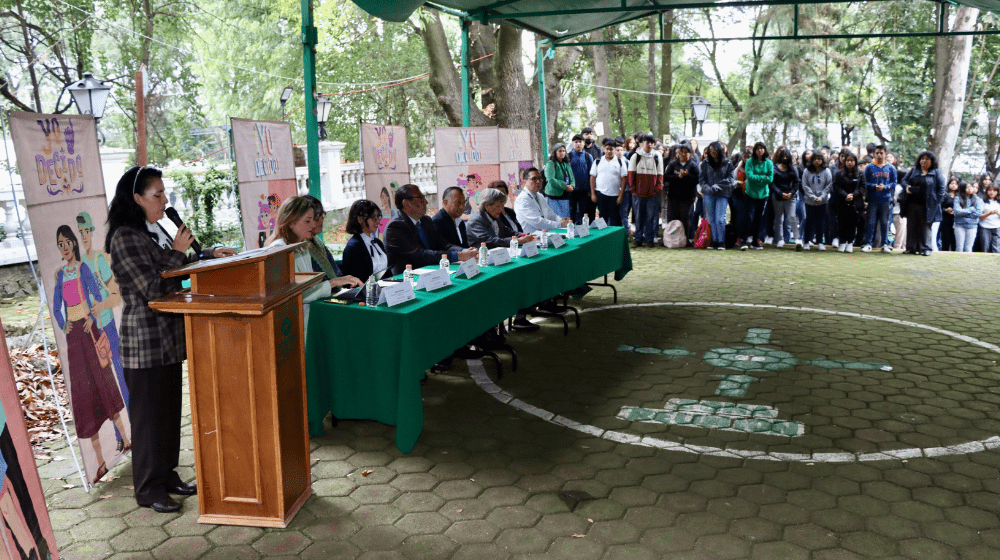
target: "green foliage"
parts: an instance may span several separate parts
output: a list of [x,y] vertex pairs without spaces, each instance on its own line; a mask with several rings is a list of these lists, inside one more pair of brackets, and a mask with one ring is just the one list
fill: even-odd
[[180,188],[182,196],[191,210],[185,219],[192,231],[197,232],[197,237],[204,248],[220,244],[238,248],[242,247],[242,237],[239,222],[234,225],[220,225],[216,212],[223,197],[235,197],[236,201],[235,207],[239,209],[239,195],[236,185],[228,171],[213,169],[207,172],[200,179],[190,172],[184,171],[170,174],[176,186]]

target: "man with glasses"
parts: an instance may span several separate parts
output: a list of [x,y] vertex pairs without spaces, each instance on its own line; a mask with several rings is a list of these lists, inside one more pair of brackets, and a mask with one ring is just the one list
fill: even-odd
[[416,185],[406,183],[395,192],[395,205],[401,212],[388,223],[385,233],[385,241],[389,267],[393,275],[401,273],[409,263],[414,269],[437,264],[440,260],[442,254],[447,254],[451,263],[464,261],[477,256],[477,248],[464,249],[445,240],[437,230],[430,217],[426,215],[427,207],[427,200]]
[[540,192],[544,185],[541,179],[541,173],[533,167],[527,170],[524,185],[524,190],[515,198],[514,208],[517,219],[526,233],[531,233],[542,230],[549,230],[561,228],[571,222],[569,218],[560,218],[549,206],[545,198]]

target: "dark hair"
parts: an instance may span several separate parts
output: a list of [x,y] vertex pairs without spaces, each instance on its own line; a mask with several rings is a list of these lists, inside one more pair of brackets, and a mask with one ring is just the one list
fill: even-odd
[[616,143],[617,142],[613,139],[609,137],[606,137],[602,139],[602,146],[610,146],[614,147]]
[[525,177],[526,177],[533,171],[540,174],[542,173],[535,167],[531,167],[525,170]]
[[450,186],[445,189],[441,194],[441,202],[447,199],[455,192],[462,192],[462,188],[455,186]]
[[810,162],[812,154],[813,156],[813,152],[811,149],[807,149],[803,151],[800,159],[800,163],[803,168],[809,167]]
[[56,241],[60,235],[73,242],[75,258],[79,261],[81,260],[81,256],[80,252],[78,239],[69,226],[64,224],[58,227],[56,233]]
[[642,142],[651,142],[655,144],[656,142],[656,137],[651,134],[647,133],[645,133],[641,135],[641,137],[637,140],[641,143]]
[[998,196],[992,200],[1000,200],[1000,186],[997,185],[997,183],[990,183],[990,185],[986,186],[983,190],[982,198],[986,201],[990,200],[988,193],[991,190],[997,191]]
[[561,143],[557,143],[553,148],[550,155],[550,160],[558,162],[562,161],[564,162],[568,162],[568,153],[565,160],[561,160],[558,159],[556,154],[560,148],[565,149],[565,145]]
[[888,155],[888,150],[884,144],[879,144],[874,147],[873,152],[876,151],[881,150],[887,153]]
[[731,156],[730,161],[733,163],[734,167],[739,167],[739,166],[743,161],[743,157],[742,153],[738,152]]
[[310,202],[314,211],[314,217],[318,218],[326,214],[321,201],[315,197],[311,195],[304,195],[303,198],[309,202]]
[[[758,142],[754,144],[751,157],[761,162],[769,158],[770,154],[766,145],[762,141],[758,141]],[[764,153],[762,157],[758,159],[757,152],[758,148],[764,148]]]
[[[705,158],[713,168],[718,170],[726,156],[726,152],[720,141],[715,141],[710,143],[705,152]],[[717,158],[712,158],[711,153],[712,149],[716,150]]]
[[489,189],[495,189],[502,190],[506,195],[509,191],[507,183],[501,180],[494,180],[486,187]]
[[966,190],[970,182],[964,181],[960,183],[958,194],[961,201],[962,208],[968,208],[967,203],[968,205],[969,200],[973,200],[978,194],[969,195]]
[[985,195],[984,186],[985,179],[989,179],[992,184],[993,182],[992,177],[987,173],[985,173],[976,178],[976,183],[978,188],[982,191],[983,195]]
[[404,200],[414,198],[422,194],[419,188],[413,184],[405,184],[397,189],[395,196],[395,200],[396,208],[401,211],[403,207],[402,204]]
[[107,253],[111,253],[111,240],[117,229],[121,227],[131,227],[140,231],[146,231],[146,218],[145,211],[135,201],[132,195],[136,194],[143,195],[149,187],[152,180],[158,178],[162,178],[163,172],[157,168],[136,166],[126,171],[117,184],[114,196],[109,207],[107,220],[108,226],[104,247]]
[[[844,166],[841,172],[849,175],[854,176],[860,173],[858,162],[858,157],[852,152],[848,151],[844,157]],[[848,171],[848,167],[846,165],[847,159],[854,159],[855,164],[851,171]]]
[[947,192],[948,188],[952,182],[956,183],[956,184],[960,190],[962,187],[963,182],[958,176],[954,175],[952,175],[946,184],[946,190]]
[[866,151],[868,155],[872,155],[874,152],[876,148],[876,144],[874,143],[868,143],[866,146]]
[[921,170],[920,164],[920,160],[925,156],[929,158],[931,162],[930,170],[938,169],[938,161],[936,155],[932,151],[928,150],[924,150],[918,154],[917,158],[916,158],[914,167]]
[[345,231],[350,234],[358,234],[362,232],[362,228],[358,220],[360,218],[368,219],[377,216],[381,216],[381,210],[377,204],[367,199],[362,199],[354,202],[349,210],[348,217],[345,224]]
[[583,141],[585,140],[582,134],[576,134],[572,137],[572,141],[578,141],[576,140]]
[[777,165],[784,164],[790,168],[793,166],[792,157],[788,149],[782,146],[778,148],[773,156],[773,162]]
[[[805,167],[813,172],[817,172],[821,171],[826,168],[827,163],[826,159],[820,151],[816,151],[810,156],[808,164]],[[821,163],[818,168],[812,164],[818,159]]]

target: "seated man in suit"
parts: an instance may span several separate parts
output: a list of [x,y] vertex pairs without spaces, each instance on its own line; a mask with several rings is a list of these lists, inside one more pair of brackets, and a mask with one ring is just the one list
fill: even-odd
[[516,231],[512,229],[506,220],[501,218],[504,214],[504,206],[508,197],[499,190],[494,188],[489,188],[479,193],[480,211],[469,221],[468,228],[471,246],[476,246],[484,242],[488,248],[509,247],[512,239],[516,239],[519,245],[532,241],[535,237],[528,235],[518,235]]
[[466,204],[466,196],[460,187],[449,187],[442,192],[441,208],[432,220],[436,228],[443,238],[451,244],[465,248],[470,247],[467,234],[466,223],[462,218]]
[[401,213],[390,221],[385,230],[385,242],[390,271],[394,275],[401,273],[409,263],[414,269],[437,264],[440,260],[442,254],[446,254],[451,262],[465,261],[476,256],[476,249],[465,249],[447,242],[440,234],[434,226],[431,218],[426,215],[427,200],[416,185],[406,183],[395,192],[395,203]]
[[535,168],[530,168],[525,179],[524,188],[515,200],[514,209],[516,213],[517,219],[525,230],[531,232],[556,229],[564,227],[571,222],[569,218],[560,218],[548,206],[546,199],[540,192],[543,186],[540,172]]

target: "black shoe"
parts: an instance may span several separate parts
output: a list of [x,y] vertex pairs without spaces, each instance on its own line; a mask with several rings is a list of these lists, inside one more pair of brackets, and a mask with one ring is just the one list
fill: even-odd
[[516,331],[523,332],[533,332],[539,330],[540,327],[537,325],[532,323],[524,318],[519,319],[515,319],[512,324],[512,329]]
[[178,495],[188,496],[197,494],[197,487],[195,483],[185,483],[181,482],[167,488],[168,493]]
[[181,509],[181,504],[170,497],[167,497],[163,499],[148,505],[141,505],[141,507],[147,507],[159,513],[170,513],[178,511]]

